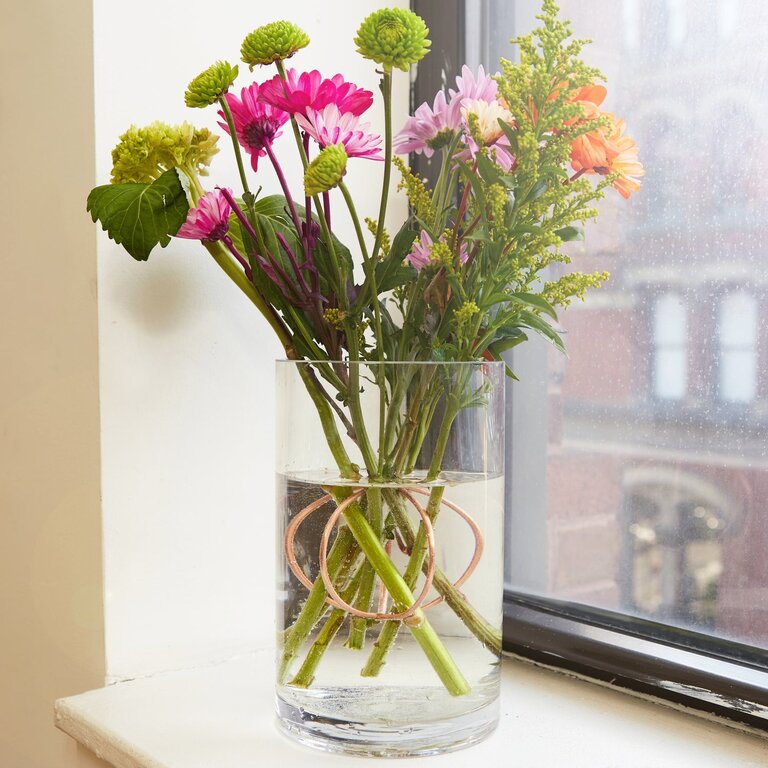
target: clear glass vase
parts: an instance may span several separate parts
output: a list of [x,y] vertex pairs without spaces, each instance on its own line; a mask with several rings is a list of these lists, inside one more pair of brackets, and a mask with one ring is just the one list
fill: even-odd
[[481,740],[493,730],[498,719],[503,577],[503,426],[504,366],[499,363],[320,363],[282,361],[277,364],[278,635],[277,706],[279,725],[300,742],[326,750],[381,756],[425,755],[457,749]]

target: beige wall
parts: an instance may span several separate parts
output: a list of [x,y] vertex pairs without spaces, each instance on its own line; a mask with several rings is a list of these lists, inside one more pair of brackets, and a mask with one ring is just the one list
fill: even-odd
[[52,726],[53,699],[103,685],[104,673],[99,482],[99,449],[95,230],[84,212],[85,197],[94,180],[91,0],[0,0],[0,145],[2,149],[0,223],[0,529],[0,767],[5,768],[73,768],[100,764]]

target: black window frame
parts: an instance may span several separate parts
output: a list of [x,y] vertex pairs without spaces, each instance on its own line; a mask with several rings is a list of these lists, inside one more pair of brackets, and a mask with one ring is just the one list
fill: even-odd
[[[505,652],[658,700],[718,716],[725,721],[768,733],[768,651],[628,615],[512,590],[504,590],[503,648]],[[426,20],[432,42],[432,53],[420,63],[411,90],[412,108],[432,99],[437,90],[453,80],[466,58],[467,11],[470,4],[479,21],[476,33],[483,35],[489,23],[487,0],[412,0],[411,8]],[[507,383],[508,429],[519,385]],[[430,169],[422,156],[412,156],[414,170],[429,178]],[[522,0],[507,0],[512,7]]]

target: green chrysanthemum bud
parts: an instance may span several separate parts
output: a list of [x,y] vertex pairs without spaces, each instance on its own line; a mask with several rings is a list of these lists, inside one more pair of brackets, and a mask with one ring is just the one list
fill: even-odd
[[120,142],[112,152],[113,166],[111,181],[116,184],[128,182],[149,183],[171,168],[178,167],[192,173],[207,175],[207,168],[213,156],[219,151],[216,145],[218,137],[206,128],[198,129],[186,122],[173,126],[158,121],[144,127],[131,126],[120,138]]
[[307,46],[310,40],[307,34],[293,23],[284,20],[269,23],[256,29],[246,36],[241,47],[241,56],[243,61],[248,64],[251,70],[257,65],[266,65],[291,57],[299,50]]
[[237,65],[233,66],[224,61],[219,61],[195,77],[189,84],[185,93],[185,105],[192,108],[203,108],[215,103],[228,91],[239,73]]
[[304,179],[304,186],[306,195],[311,196],[327,191],[336,186],[342,179],[346,171],[346,166],[348,157],[343,145],[329,145],[322,150],[306,169]]
[[429,31],[421,17],[409,10],[398,8],[378,10],[371,14],[362,22],[354,41],[360,54],[383,66],[388,73],[395,67],[406,72],[411,65],[422,59],[430,49],[431,41],[426,37]]

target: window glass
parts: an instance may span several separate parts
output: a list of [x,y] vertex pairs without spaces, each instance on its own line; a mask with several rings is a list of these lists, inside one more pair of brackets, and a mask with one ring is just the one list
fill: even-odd
[[686,395],[688,363],[687,358],[687,340],[688,334],[686,310],[681,297],[675,293],[667,293],[656,299],[654,306],[653,333],[653,389],[656,397],[667,400],[679,400]]
[[[763,291],[768,281],[768,73],[764,63],[762,34],[768,27],[768,3],[757,0],[559,0],[564,15],[572,19],[576,36],[595,40],[585,56],[608,75],[608,96],[604,108],[625,118],[646,167],[642,190],[627,202],[608,194],[598,222],[588,227],[585,243],[573,244],[573,260],[583,272],[606,268],[612,276],[608,286],[560,315],[570,353],[566,359],[542,342],[516,348],[512,364],[521,381],[510,385],[510,417],[508,585],[515,590],[631,614],[764,648],[768,647],[768,335]],[[538,1],[515,3],[517,33],[532,29]],[[491,26],[490,59],[512,55],[507,32]],[[491,0],[492,7],[510,7],[504,0]]]
[[718,327],[720,348],[719,371],[719,388],[720,396],[725,402],[736,403],[752,403],[756,397],[758,372],[757,347],[758,313],[755,299],[747,293],[736,291],[725,295],[720,304],[719,323]]

